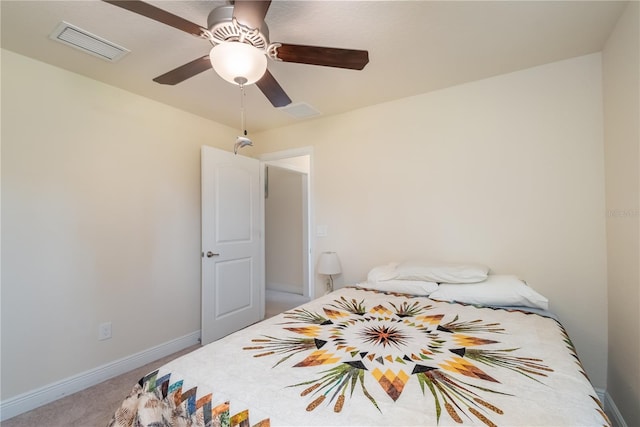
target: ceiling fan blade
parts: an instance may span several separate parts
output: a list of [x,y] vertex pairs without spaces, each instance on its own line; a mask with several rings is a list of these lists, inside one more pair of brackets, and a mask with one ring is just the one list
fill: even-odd
[[266,70],[262,78],[255,83],[258,87],[272,104],[275,107],[282,107],[291,103],[291,100],[270,72]]
[[362,70],[369,61],[367,50],[357,50],[323,47],[300,45],[282,43],[277,49],[277,58],[285,62],[290,62],[333,67],[357,70]]
[[139,0],[102,0],[105,2],[122,8],[162,23],[194,35],[200,37],[205,29],[194,23],[157,7]]
[[179,67],[153,79],[157,83],[168,85],[174,85],[192,77],[213,67],[212,66],[209,56],[209,54]]
[[233,17],[241,24],[252,29],[261,29],[265,17],[271,2],[271,0],[267,0],[263,1],[259,0],[235,0],[234,4]]

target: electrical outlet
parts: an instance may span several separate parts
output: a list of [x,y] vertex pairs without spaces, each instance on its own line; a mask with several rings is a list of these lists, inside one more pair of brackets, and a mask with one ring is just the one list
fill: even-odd
[[111,322],[104,322],[99,325],[98,335],[98,339],[101,340],[106,340],[111,338],[112,336],[112,326]]

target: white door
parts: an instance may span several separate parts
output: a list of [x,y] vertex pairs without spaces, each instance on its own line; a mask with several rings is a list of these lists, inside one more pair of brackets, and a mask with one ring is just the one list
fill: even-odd
[[264,309],[264,263],[260,193],[260,164],[258,160],[204,146],[201,151],[202,201],[202,319],[201,332],[203,345],[209,343],[258,321],[262,318]]

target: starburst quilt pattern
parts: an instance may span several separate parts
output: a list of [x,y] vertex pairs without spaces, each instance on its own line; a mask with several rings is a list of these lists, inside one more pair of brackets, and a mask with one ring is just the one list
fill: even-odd
[[346,298],[342,295],[315,312],[302,307],[286,312],[281,326],[286,336],[263,336],[255,338],[244,350],[254,352],[254,358],[274,357],[274,367],[285,365],[297,368],[316,367],[327,368],[311,374],[309,380],[288,385],[300,389],[300,397],[308,400],[307,411],[331,410],[341,412],[353,393],[360,393],[366,397],[373,407],[380,411],[379,403],[370,391],[372,387],[380,387],[393,402],[400,399],[408,383],[416,381],[424,396],[433,403],[438,422],[444,415],[461,424],[464,418],[474,418],[489,426],[495,426],[495,419],[503,415],[503,410],[492,402],[492,396],[507,394],[499,389],[501,382],[494,372],[512,371],[536,382],[542,382],[553,370],[541,359],[521,354],[518,348],[501,346],[500,337],[506,330],[498,323],[474,319],[466,320],[439,310],[427,299],[397,298],[368,305],[365,299]]

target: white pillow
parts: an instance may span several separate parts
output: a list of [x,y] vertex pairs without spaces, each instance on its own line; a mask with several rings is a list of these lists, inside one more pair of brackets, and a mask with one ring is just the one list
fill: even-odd
[[388,264],[375,267],[370,270],[367,277],[367,282],[376,282],[384,280],[390,280],[395,278],[396,272],[396,268],[399,263],[393,262]]
[[486,281],[462,285],[458,284],[441,283],[436,291],[430,294],[430,298],[439,300],[460,302],[464,303],[497,306],[518,306],[533,307],[548,310],[548,299],[542,295],[538,293],[515,276],[507,275],[489,275]]
[[357,287],[377,290],[387,292],[394,292],[414,295],[419,296],[427,296],[437,289],[438,289],[438,284],[434,282],[403,280],[395,280],[389,280],[374,282],[365,282],[356,284]]
[[395,270],[395,279],[406,280],[420,280],[441,283],[468,283],[481,282],[487,278],[489,270],[487,266],[475,264],[449,263],[434,261],[426,261],[418,262],[413,261],[400,264]]

